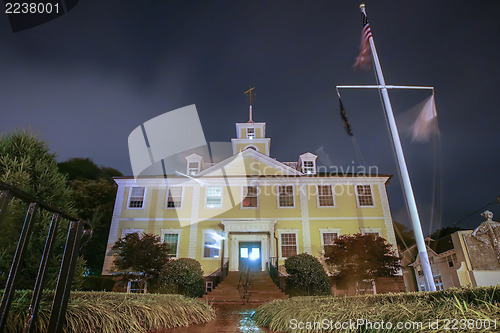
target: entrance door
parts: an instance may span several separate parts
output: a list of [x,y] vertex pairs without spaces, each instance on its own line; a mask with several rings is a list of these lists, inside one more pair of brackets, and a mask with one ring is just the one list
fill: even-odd
[[261,242],[239,242],[239,270],[241,271],[245,269],[248,265],[250,271],[261,271]]

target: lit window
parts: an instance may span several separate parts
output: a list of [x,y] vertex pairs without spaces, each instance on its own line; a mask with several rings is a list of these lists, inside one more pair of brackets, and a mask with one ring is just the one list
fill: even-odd
[[452,257],[452,255],[448,255],[446,258],[447,261],[450,268],[454,267],[453,255]]
[[208,208],[219,208],[221,207],[222,195],[222,188],[218,186],[208,186],[206,191],[207,195],[207,199],[206,206]]
[[255,128],[248,128],[247,131],[247,139],[255,139]]
[[200,165],[200,163],[198,162],[189,162],[188,165],[188,175],[197,175],[195,174],[199,173]]
[[216,237],[216,236],[208,232],[204,234],[204,246],[203,257],[206,258],[219,258],[220,244],[219,240]]
[[288,258],[297,254],[296,234],[294,233],[282,233],[281,236],[281,254],[283,258]]
[[303,172],[307,174],[315,174],[315,170],[314,163],[313,161],[304,161],[303,164]]
[[324,252],[325,254],[329,252],[331,248],[331,247],[335,242],[336,238],[337,240],[338,235],[337,233],[325,232],[322,235],[324,247]]
[[245,192],[243,194],[244,198],[242,204],[242,206],[246,208],[253,207],[258,207],[258,191],[257,186],[246,186],[248,187],[244,187],[243,191]]
[[170,187],[169,189],[168,187],[167,204],[167,208],[176,208],[181,207],[182,203],[182,187]]
[[131,191],[128,208],[142,208],[144,203],[145,188],[143,187],[132,187]]
[[356,187],[356,191],[358,203],[359,206],[372,206],[374,205],[372,193],[370,185],[357,185]]
[[177,257],[177,250],[178,246],[179,234],[177,233],[166,233],[164,234],[164,238],[163,240],[166,245],[167,243],[167,255],[170,257]]
[[320,207],[333,207],[334,205],[334,200],[333,195],[332,186],[328,185],[318,185],[318,203]]
[[294,195],[293,186],[279,186],[279,207],[294,207]]

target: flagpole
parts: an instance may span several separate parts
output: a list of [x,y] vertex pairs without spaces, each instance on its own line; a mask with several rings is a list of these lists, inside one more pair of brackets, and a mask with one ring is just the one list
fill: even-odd
[[[405,198],[412,223],[422,268],[423,268],[426,290],[431,291],[435,291],[436,289],[423,234],[421,224],[415,199],[400,139],[387,88],[374,42],[373,36],[370,33],[369,42],[371,48],[375,70],[379,85],[381,86],[380,90],[389,125],[393,143],[402,179]],[[360,4],[361,13],[366,16],[365,4]]]

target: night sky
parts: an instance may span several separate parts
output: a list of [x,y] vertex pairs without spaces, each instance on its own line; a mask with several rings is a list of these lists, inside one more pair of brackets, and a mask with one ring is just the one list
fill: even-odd
[[[0,15],[0,105],[1,111],[0,132],[29,128],[47,142],[60,161],[75,157],[90,157],[99,165],[113,167],[131,176],[127,139],[133,129],[154,116],[195,103],[208,141],[228,141],[235,136],[235,123],[248,121],[248,104],[242,92],[255,85],[254,121],[267,121],[267,136],[272,138],[271,156],[283,161],[296,161],[303,152],[321,153],[319,163],[345,167],[360,164],[351,139],[346,135],[340,120],[335,86],[343,84],[376,84],[373,71],[353,71],[352,66],[359,50],[361,26],[359,3],[355,1],[150,1],[107,0],[103,1],[82,1],[68,13],[43,25],[13,34],[6,15]],[[394,1],[367,1],[367,12],[387,83],[394,84],[435,86],[441,136],[426,144],[414,143],[403,133],[403,144],[426,234],[437,227],[450,225],[495,199],[500,193],[498,133],[500,120],[499,103],[499,1]],[[394,219],[409,225],[383,112],[377,91],[343,91],[343,101],[355,136],[366,164],[378,167],[381,173],[396,175],[387,187]],[[400,115],[429,96],[427,91],[390,91],[395,113]],[[474,228],[484,219],[477,214],[461,223],[461,227]],[[489,207],[500,220],[500,206],[497,202]],[[441,209],[443,214],[430,225],[431,210],[437,215]]]

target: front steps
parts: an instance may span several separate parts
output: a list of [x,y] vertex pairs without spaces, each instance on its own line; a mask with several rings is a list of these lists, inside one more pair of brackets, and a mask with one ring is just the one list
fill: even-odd
[[243,294],[243,288],[242,286],[238,292],[238,285],[240,277],[240,272],[229,272],[226,278],[213,290],[202,297],[210,304],[250,304],[259,305],[275,299],[283,299],[288,298],[273,282],[268,272],[250,272],[249,274],[250,281],[246,295]]

